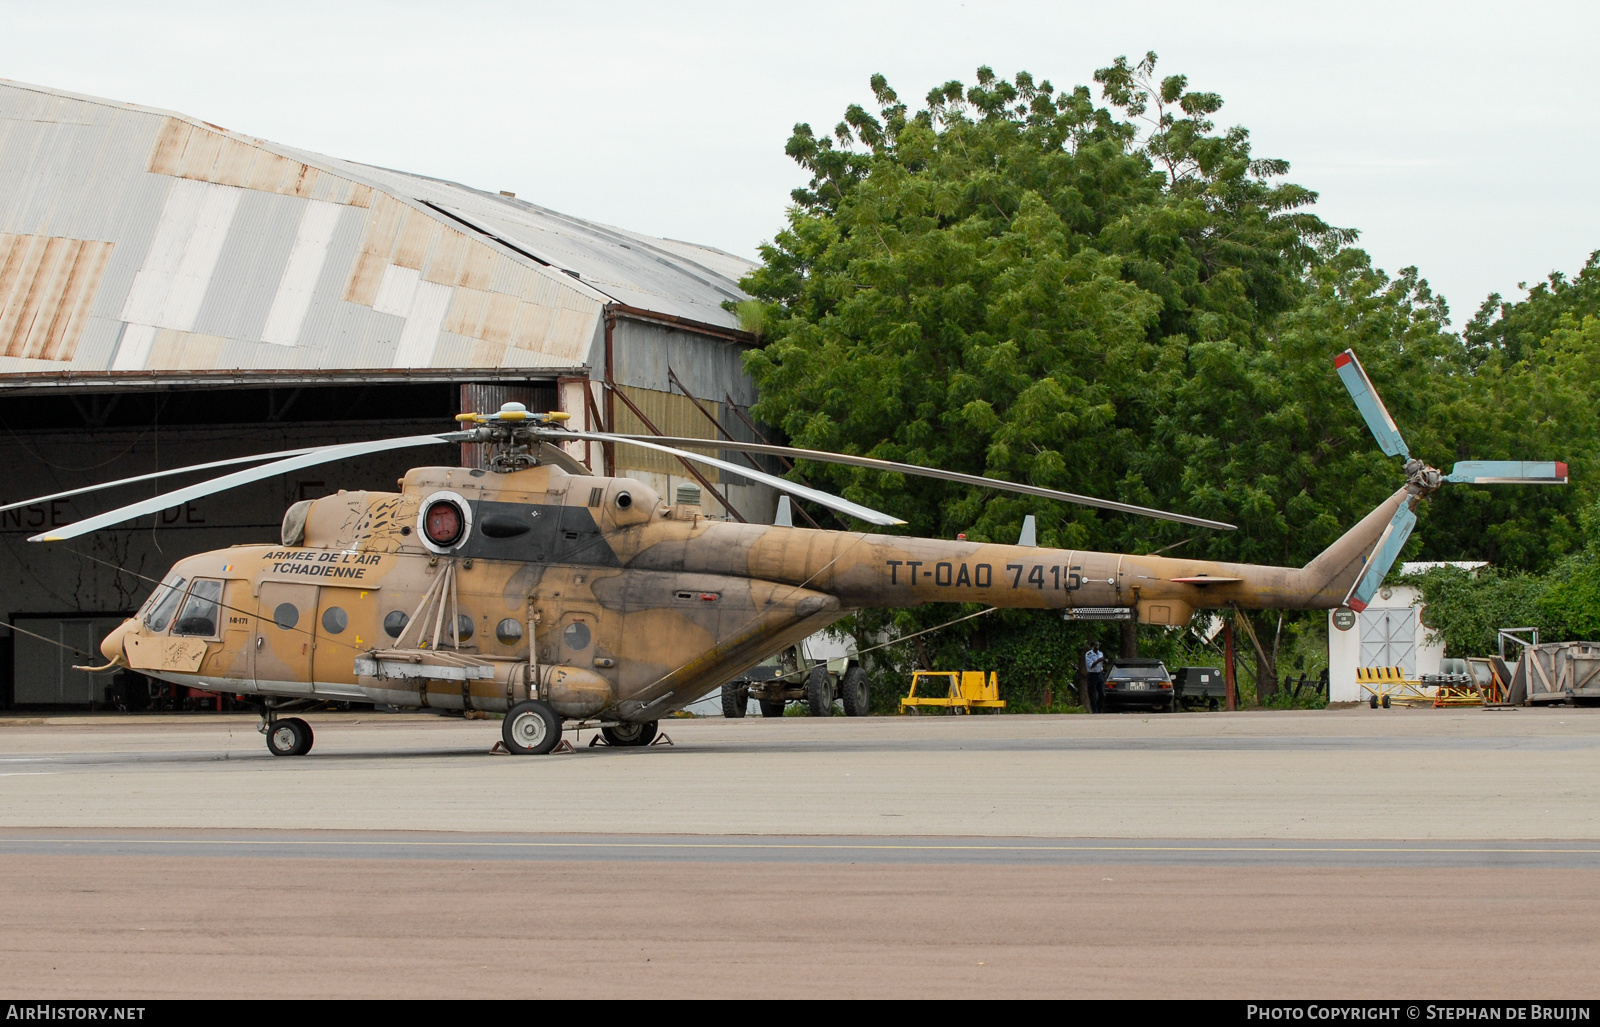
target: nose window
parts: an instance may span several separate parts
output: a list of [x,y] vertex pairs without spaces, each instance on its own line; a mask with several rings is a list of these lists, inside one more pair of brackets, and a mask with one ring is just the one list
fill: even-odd
[[172,581],[158,586],[156,592],[144,621],[146,627],[153,632],[165,631],[184,593],[185,579],[179,577]]

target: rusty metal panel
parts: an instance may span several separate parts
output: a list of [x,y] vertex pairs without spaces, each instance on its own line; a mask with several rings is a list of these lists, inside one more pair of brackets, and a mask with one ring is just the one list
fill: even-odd
[[111,243],[49,237],[0,234],[0,352],[7,356],[69,362],[74,354],[113,247]]
[[444,228],[436,233],[434,245],[423,270],[423,279],[442,285],[458,286],[466,252],[469,247],[482,246],[453,229]]
[[[682,394],[618,385],[619,390],[625,394],[663,435],[680,437],[712,439],[718,437],[715,428]],[[669,474],[683,475],[683,464],[672,455],[626,446],[618,446],[617,460],[618,466]],[[616,431],[625,434],[654,435],[647,425],[636,416],[625,402],[615,405]],[[718,469],[707,466],[698,468],[713,482],[721,481]],[[721,404],[711,401],[701,402],[715,416],[719,416]]]
[[389,256],[391,263],[420,272],[441,229],[437,221],[420,212],[402,207],[393,249]]
[[[231,133],[181,115],[12,83],[0,83],[0,233],[68,240],[21,259],[32,277],[20,297],[4,291],[7,332],[0,336],[0,371],[31,369],[54,358],[81,370],[226,367],[382,367],[460,362],[479,367],[577,367],[592,359],[605,303],[615,299],[724,325],[732,317],[719,309],[740,259],[684,244],[638,236],[465,187],[332,159]],[[417,276],[411,289],[379,298],[397,268]]]

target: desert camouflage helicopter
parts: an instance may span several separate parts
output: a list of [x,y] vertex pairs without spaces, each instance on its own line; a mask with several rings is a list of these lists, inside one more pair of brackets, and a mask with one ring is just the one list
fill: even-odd
[[1290,568],[708,520],[697,505],[669,505],[639,480],[593,476],[559,447],[573,439],[624,443],[699,461],[881,527],[905,522],[879,511],[685,447],[773,454],[937,478],[1218,529],[1228,524],[1021,484],[868,458],[767,445],[567,430],[563,413],[533,413],[512,402],[491,415],[460,414],[465,430],[238,458],[93,487],[257,460],[270,461],[37,535],[30,541],[64,540],[252,481],[344,457],[442,442],[478,442],[490,447],[489,468],[423,467],[408,471],[397,492],[348,491],[289,507],[278,543],[206,552],[177,562],[138,612],[103,640],[106,669],[123,666],[175,684],[260,696],[267,747],[276,755],[304,755],[314,740],[305,720],[282,715],[327,699],[368,701],[402,707],[503,712],[502,741],[513,754],[542,754],[556,747],[568,720],[596,724],[612,745],[649,745],[661,719],[854,609],[954,602],[1047,609],[1129,608],[1141,623],[1181,625],[1199,608],[1364,609],[1415,526],[1417,504],[1445,482],[1565,483],[1568,469],[1561,463],[1462,462],[1447,476],[1413,458],[1351,351],[1337,358],[1339,372],[1385,454],[1406,456],[1404,485],[1305,567]]

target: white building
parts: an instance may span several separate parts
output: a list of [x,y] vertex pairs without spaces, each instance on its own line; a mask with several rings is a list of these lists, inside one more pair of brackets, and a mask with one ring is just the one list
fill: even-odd
[[[1328,613],[1329,701],[1334,702],[1359,701],[1362,697],[1355,675],[1358,668],[1400,666],[1408,677],[1439,673],[1444,653],[1444,642],[1432,640],[1421,620],[1420,591],[1413,586],[1383,586],[1361,614],[1342,607]],[[1403,563],[1402,574],[1416,574],[1439,566],[1452,566],[1473,572],[1487,565],[1483,562],[1457,561]]]

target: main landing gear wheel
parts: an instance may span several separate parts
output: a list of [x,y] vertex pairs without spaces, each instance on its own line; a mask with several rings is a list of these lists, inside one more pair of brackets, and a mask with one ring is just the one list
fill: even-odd
[[308,723],[298,718],[287,718],[274,721],[267,726],[266,739],[269,750],[274,756],[301,756],[309,752],[312,747],[314,739],[312,729]]
[[833,700],[832,686],[826,665],[819,665],[810,671],[806,684],[806,698],[809,715],[815,717],[831,717]]
[[510,753],[522,755],[540,755],[548,753],[559,743],[562,732],[561,719],[547,703],[535,700],[524,700],[512,705],[502,724],[502,740]]
[[870,706],[869,683],[865,670],[857,665],[847,670],[841,681],[840,688],[841,697],[846,715],[852,717],[867,716]]
[[657,735],[658,722],[653,721],[644,723],[627,723],[602,728],[602,734],[609,744],[616,747],[640,747],[650,745]]
[[782,717],[784,714],[785,700],[770,700],[762,699],[758,700],[761,714],[765,718]]
[[721,693],[721,704],[724,717],[730,719],[739,719],[745,716],[748,703],[748,686],[742,682],[730,682],[722,686]]

